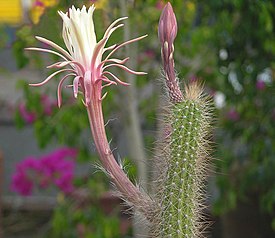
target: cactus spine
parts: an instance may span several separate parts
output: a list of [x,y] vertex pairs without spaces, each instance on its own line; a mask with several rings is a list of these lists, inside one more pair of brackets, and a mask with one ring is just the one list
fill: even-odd
[[185,87],[184,100],[181,102],[171,105],[166,116],[167,120],[165,128],[170,128],[169,136],[162,143],[162,156],[158,158],[159,168],[159,178],[156,182],[157,191],[156,200],[158,204],[156,212],[157,215],[153,223],[153,237],[166,238],[171,237],[180,238],[184,237],[188,238],[203,237],[203,218],[202,211],[205,194],[204,189],[204,183],[209,165],[208,144],[208,134],[211,123],[211,116],[209,103],[207,98],[203,96],[201,87],[195,83]]
[[183,101],[172,106],[171,110],[171,114],[168,118],[171,126],[170,143],[169,148],[166,147],[164,165],[161,172],[163,175],[158,185],[160,189],[157,196],[159,203],[159,223],[155,232],[156,237],[201,237],[200,225],[203,194],[203,183],[208,162],[206,157],[208,147],[206,137],[209,130],[209,113],[208,104],[202,95],[202,91],[198,85],[191,85],[186,88],[185,97]]

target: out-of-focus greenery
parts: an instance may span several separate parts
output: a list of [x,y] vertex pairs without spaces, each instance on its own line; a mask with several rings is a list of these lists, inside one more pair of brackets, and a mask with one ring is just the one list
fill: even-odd
[[[220,1],[212,0],[207,1],[197,0],[171,0],[178,20],[178,34],[175,44],[175,62],[179,77],[185,80],[200,80],[205,82],[208,92],[216,96],[218,91],[225,96],[224,106],[216,109],[217,121],[217,127],[214,139],[215,143],[216,171],[216,184],[218,192],[213,208],[216,214],[225,213],[235,208],[238,202],[246,202],[253,197],[264,212],[274,215],[275,193],[275,148],[275,84],[274,80],[275,70],[275,8],[273,0],[224,0]],[[128,2],[129,20],[132,32],[132,38],[137,35],[149,33],[148,37],[139,43],[139,63],[138,68],[148,72],[149,77],[139,77],[137,82],[139,93],[150,83],[159,77],[160,56],[157,35],[157,27],[158,21],[164,1],[154,0],[137,0]],[[70,94],[63,93],[64,103],[61,110],[55,110],[51,117],[41,117],[34,123],[40,145],[44,146],[50,141],[54,140],[83,148],[80,133],[88,128],[87,116],[81,104],[81,100],[71,103]],[[47,9],[37,25],[25,26],[18,30],[18,40],[14,46],[19,66],[24,66],[28,63],[41,68],[42,75],[46,74],[42,66],[49,58],[43,58],[36,52],[30,54],[22,53],[22,48],[35,44],[32,40],[34,35],[40,35],[50,39],[64,47],[61,37],[61,18],[56,14],[56,10],[61,8],[65,11],[72,4],[81,5],[83,1],[66,1],[62,0],[57,6]],[[95,15],[96,32],[99,40],[110,21],[122,15],[118,1],[108,0],[103,9],[96,10]],[[154,120],[157,103],[156,89],[149,98],[139,99],[143,127],[147,130],[154,130],[155,126]],[[118,113],[119,105],[116,88],[113,86],[104,102],[105,118],[110,118]],[[28,107],[39,112],[39,98],[36,94],[41,90],[24,88]],[[110,38],[110,45],[115,42],[123,41],[121,28]],[[151,138],[146,138],[149,143],[145,146],[151,145]],[[55,91],[49,90],[50,94],[54,95]],[[51,61],[57,59],[53,57]]]
[[87,177],[78,179],[76,183],[81,187],[72,194],[68,200],[64,198],[63,194],[59,194],[58,199],[58,205],[54,212],[51,222],[51,228],[44,237],[65,237],[71,238],[75,237],[100,238],[102,237],[107,238],[115,238],[126,237],[121,234],[119,217],[121,216],[117,199],[113,200],[110,196],[107,206],[111,208],[107,212],[103,212],[106,202],[100,199],[106,188],[102,185],[102,180],[105,180],[105,175],[101,173],[100,175],[91,179]]
[[273,1],[261,1],[236,0],[232,1],[173,1],[179,25],[179,31],[175,47],[176,65],[181,74],[192,80],[203,79],[211,93],[222,92],[225,97],[225,106],[217,110],[218,120],[215,141],[215,145],[216,168],[217,172],[216,177],[218,192],[214,206],[214,211],[218,214],[226,212],[236,207],[236,203],[255,200],[264,212],[274,216],[275,192],[274,182],[275,178],[274,172],[275,168],[275,100],[274,96],[275,88],[274,82],[275,68],[275,7]]

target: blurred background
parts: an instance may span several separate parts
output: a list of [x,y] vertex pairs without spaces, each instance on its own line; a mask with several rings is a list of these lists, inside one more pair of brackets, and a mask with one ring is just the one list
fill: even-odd
[[[77,6],[96,4],[94,19],[97,39],[101,38],[110,23],[121,16],[129,16],[124,28],[116,31],[109,40],[109,45],[145,34],[150,36],[119,51],[118,56],[131,56],[131,68],[148,72],[147,76],[130,76],[121,71],[116,72],[123,80],[131,83],[131,87],[113,86],[103,104],[107,131],[113,151],[118,159],[123,159],[130,178],[141,183],[144,189],[150,191],[154,145],[157,135],[157,119],[162,103],[162,96],[160,47],[157,37],[157,27],[161,11],[167,0],[99,0],[85,1],[57,0],[0,0],[0,199],[0,237],[11,238],[51,237],[115,238],[137,237],[138,231],[131,218],[124,213],[127,208],[120,206],[120,200],[111,196],[112,188],[105,175],[98,168],[99,161],[90,134],[86,111],[80,98],[74,99],[70,88],[63,88],[63,106],[58,110],[56,95],[57,77],[42,88],[30,88],[27,83],[42,82],[52,71],[44,66],[55,62],[58,58],[51,55],[24,51],[25,47],[35,46],[48,47],[36,41],[34,36],[38,35],[51,40],[64,47],[61,34],[62,22],[56,10],[66,11],[73,4]],[[178,20],[178,33],[175,44],[175,65],[181,82],[198,81],[205,83],[206,92],[212,96],[215,105],[214,156],[214,168],[208,180],[208,207],[205,211],[213,223],[208,232],[208,237],[219,238],[275,238],[275,39],[275,4],[273,0],[173,0],[172,4]]]

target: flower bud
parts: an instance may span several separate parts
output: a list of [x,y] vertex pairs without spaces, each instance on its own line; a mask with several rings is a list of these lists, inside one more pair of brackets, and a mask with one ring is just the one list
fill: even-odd
[[168,2],[164,8],[161,15],[159,22],[158,35],[161,42],[161,44],[163,44],[167,41],[169,45],[173,43],[176,37],[177,33],[177,23],[175,15],[172,7],[170,3]]

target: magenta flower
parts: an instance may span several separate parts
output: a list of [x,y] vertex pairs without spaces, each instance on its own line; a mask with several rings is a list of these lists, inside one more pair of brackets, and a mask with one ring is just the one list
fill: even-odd
[[12,181],[11,190],[18,193],[23,196],[28,196],[32,194],[33,187],[34,185],[32,181],[28,178],[26,174],[21,172],[18,172],[12,176]]
[[65,193],[69,193],[73,191],[74,187],[73,184],[75,165],[75,161],[73,160],[77,154],[77,150],[70,148],[60,148],[53,152],[40,158],[29,157],[25,159],[16,166],[16,171],[12,178],[12,182],[11,187],[12,191],[16,192],[24,196],[31,195],[35,184],[41,188],[46,188],[51,185],[55,185],[62,191]]
[[266,83],[262,80],[257,80],[256,84],[256,88],[260,91],[263,91],[266,87]]
[[[63,37],[67,50],[62,48],[53,42],[44,38],[36,36],[37,40],[47,44],[54,48],[56,51],[40,48],[26,48],[30,50],[46,52],[54,54],[58,56],[63,60],[47,67],[49,68],[64,68],[55,72],[45,79],[43,82],[35,84],[30,84],[33,86],[40,86],[45,84],[56,75],[62,73],[67,73],[60,81],[58,87],[58,106],[60,107],[62,102],[61,97],[61,91],[64,81],[70,77],[74,77],[73,84],[72,84],[74,96],[76,98],[80,89],[84,95],[85,101],[85,105],[87,106],[91,103],[92,93],[96,93],[99,100],[102,100],[106,95],[105,93],[102,97],[102,88],[118,83],[124,85],[128,85],[128,83],[122,82],[118,77],[107,70],[112,67],[118,67],[130,73],[140,75],[146,74],[143,72],[138,72],[130,69],[124,65],[128,60],[129,58],[122,59],[112,58],[112,57],[115,52],[123,46],[146,37],[146,35],[130,40],[118,45],[113,45],[109,47],[105,47],[109,38],[114,31],[123,26],[123,24],[117,24],[122,21],[128,18],[126,17],[120,18],[113,22],[107,29],[102,39],[97,42],[96,37],[93,20],[93,13],[96,7],[92,6],[88,9],[84,6],[81,10],[72,6],[66,14],[61,11],[58,12],[63,20]],[[109,53],[103,60],[103,54],[109,51]],[[71,68],[66,68],[67,65]]]
[[44,3],[38,0],[37,0],[34,2],[34,6],[44,7]]
[[50,116],[52,114],[53,110],[53,109],[55,106],[51,99],[46,95],[44,93],[41,97],[41,103],[43,107],[44,114],[48,116]]
[[28,111],[25,104],[24,103],[20,103],[18,109],[21,116],[26,123],[31,124],[35,121],[36,117],[36,114],[33,112]]
[[238,121],[240,118],[240,116],[238,112],[233,108],[231,108],[226,114],[226,116],[229,120],[234,121]]
[[16,192],[24,196],[26,196],[31,195],[34,185],[34,184],[31,178],[33,176],[33,172],[39,169],[39,162],[33,157],[28,157],[23,161],[16,166],[16,172],[12,177],[12,182],[11,187],[12,191]]
[[162,10],[164,8],[165,4],[163,0],[158,0],[156,4],[155,3],[155,8],[159,10]]

